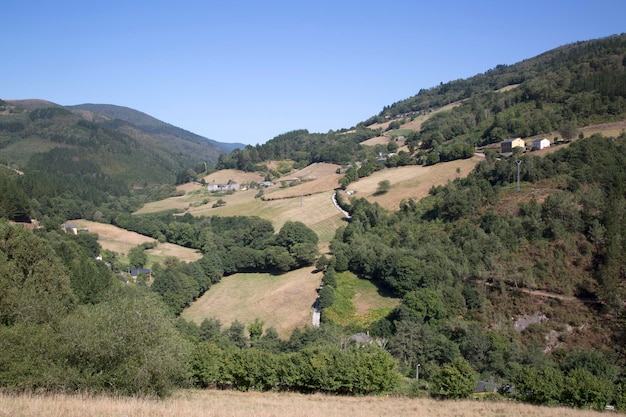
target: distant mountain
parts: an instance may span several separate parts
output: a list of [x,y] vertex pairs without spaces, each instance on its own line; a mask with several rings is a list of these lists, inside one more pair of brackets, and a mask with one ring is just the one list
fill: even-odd
[[138,185],[173,183],[179,174],[193,168],[197,171],[215,164],[219,156],[242,144],[225,144],[207,139],[158,120],[141,112],[124,107],[108,105],[86,105],[65,107],[45,100],[30,99],[26,100],[0,100],[0,162],[21,171],[46,175],[51,179],[67,178],[50,187],[61,193],[71,184],[75,187],[86,181],[105,181],[101,184],[116,183],[116,187],[134,187]]
[[115,121],[124,121],[129,123],[138,128],[145,133],[161,137],[165,139],[169,138],[174,140],[179,139],[184,139],[199,144],[203,144],[207,141],[223,152],[229,152],[237,148],[244,148],[246,144],[236,143],[225,143],[206,138],[170,124],[162,121],[142,112],[126,107],[107,104],[93,104],[89,103],[65,107],[79,114],[86,118],[91,118],[93,122],[114,123],[118,123]]

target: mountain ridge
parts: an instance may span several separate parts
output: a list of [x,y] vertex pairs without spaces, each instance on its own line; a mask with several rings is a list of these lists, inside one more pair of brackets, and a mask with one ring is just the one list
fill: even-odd
[[[246,144],[238,143],[231,143],[221,142],[205,137],[163,121],[139,110],[124,106],[108,104],[85,103],[76,105],[64,106],[72,111],[80,111],[81,114],[86,115],[92,113],[108,116],[110,121],[117,119],[128,122],[139,127],[144,131],[148,133],[182,137],[195,142],[207,141],[216,146],[224,149],[228,152],[238,148],[243,148]],[[86,111],[90,113],[83,113]]]

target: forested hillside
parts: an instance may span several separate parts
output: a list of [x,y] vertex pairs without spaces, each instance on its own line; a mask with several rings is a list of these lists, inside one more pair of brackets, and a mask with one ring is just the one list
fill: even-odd
[[142,113],[126,108],[113,116],[135,115],[139,125],[94,111],[103,108],[97,106],[91,111],[84,110],[73,112],[64,107],[39,100],[0,102],[0,164],[22,174],[1,182],[14,185],[21,190],[14,198],[6,194],[0,199],[3,205],[8,204],[5,199],[21,199],[22,193],[29,198],[30,213],[7,213],[10,219],[34,217],[40,220],[51,218],[61,222],[69,218],[84,217],[100,221],[109,221],[113,212],[132,211],[148,200],[171,195],[176,178],[187,178],[192,167],[199,172],[205,172],[227,148],[149,117]]
[[[290,159],[304,163],[321,162],[344,163],[375,159],[378,151],[386,152],[386,148],[371,150],[358,143],[383,132],[375,123],[391,122],[385,130],[396,130],[406,137],[412,158],[401,163],[436,163],[440,161],[470,157],[475,147],[497,142],[510,137],[526,137],[558,131],[564,139],[571,139],[579,127],[603,122],[624,120],[626,112],[626,34],[564,46],[510,66],[502,65],[483,73],[467,79],[451,81],[429,89],[422,89],[417,95],[385,107],[379,114],[357,125],[356,130],[321,133],[310,133],[304,130],[284,133],[262,145],[250,146],[219,158],[218,168],[254,169],[255,164],[271,159]],[[459,103],[451,110],[439,113],[423,123],[419,130],[402,129],[403,125],[421,115],[427,114],[451,103]]]
[[142,133],[161,138],[170,145],[185,149],[184,153],[192,155],[196,153],[205,153],[207,158],[206,162],[212,165],[221,153],[229,152],[237,148],[242,148],[246,145],[239,144],[224,143],[205,138],[193,133],[169,124],[136,110],[120,106],[100,104],[81,104],[83,105],[67,106],[67,108],[92,119],[100,118],[103,123],[114,125],[121,125],[123,121],[129,124],[128,128],[133,127],[139,128]]

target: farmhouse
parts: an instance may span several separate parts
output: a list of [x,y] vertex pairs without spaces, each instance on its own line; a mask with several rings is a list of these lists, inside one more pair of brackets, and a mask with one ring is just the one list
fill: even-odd
[[61,225],[61,229],[66,233],[70,232],[76,235],[77,233],[78,235],[78,227],[76,224],[70,223],[65,223]]
[[139,268],[137,269],[131,269],[130,272],[131,275],[134,280],[136,280],[139,275],[140,274],[144,274],[149,280],[151,277],[151,270],[147,268]]
[[520,147],[525,149],[525,141],[520,138],[508,138],[510,139],[506,139],[501,142],[501,152],[504,153],[509,153],[513,152],[513,148]]
[[541,138],[539,139],[533,140],[532,144],[532,148],[535,149],[539,150],[547,148],[551,146],[551,145],[550,141],[546,138]]
[[240,189],[240,184],[237,183],[232,181],[230,181],[226,184],[210,184],[206,187],[208,192],[227,191],[236,191]]

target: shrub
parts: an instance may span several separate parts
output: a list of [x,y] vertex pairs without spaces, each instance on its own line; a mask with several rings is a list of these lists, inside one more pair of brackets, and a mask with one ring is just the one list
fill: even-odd
[[435,395],[453,399],[468,398],[475,390],[478,376],[467,360],[461,358],[457,358],[450,364],[446,364],[433,378],[431,392]]

